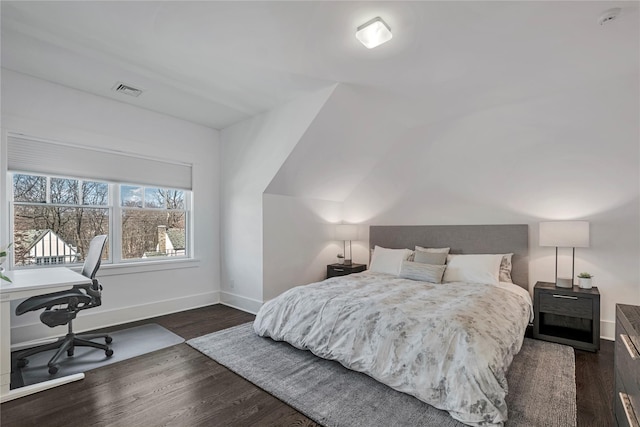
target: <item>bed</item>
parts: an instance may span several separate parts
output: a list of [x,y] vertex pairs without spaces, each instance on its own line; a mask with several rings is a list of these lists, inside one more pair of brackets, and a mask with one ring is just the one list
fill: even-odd
[[[481,259],[499,263],[499,258],[477,254],[511,254],[511,278],[515,284],[497,280],[493,283],[454,281],[435,283],[407,278],[411,275],[385,271],[370,271],[339,277],[291,289],[263,305],[255,319],[254,326],[256,333],[312,352],[320,357],[337,361],[350,369],[364,373],[399,391],[407,393],[437,408],[448,411],[452,417],[468,425],[481,426],[503,425],[509,417],[505,399],[508,390],[505,373],[522,344],[526,327],[532,316],[531,300],[527,288],[528,227],[524,225],[497,225],[493,226],[371,226],[370,231],[371,247],[379,246],[399,257],[401,249],[419,246],[430,248],[450,247],[448,260],[452,273],[449,278],[456,278],[456,262]],[[380,270],[379,256],[373,260],[374,270]],[[402,260],[402,266],[417,264],[408,260]]]

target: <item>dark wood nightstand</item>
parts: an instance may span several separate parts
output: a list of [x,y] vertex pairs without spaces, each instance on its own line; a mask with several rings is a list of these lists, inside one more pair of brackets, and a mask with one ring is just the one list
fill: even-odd
[[582,289],[577,286],[570,288],[557,288],[554,283],[542,282],[537,282],[534,288],[534,309],[535,313],[533,337],[537,339],[549,341],[572,346],[577,349],[592,351],[600,350],[600,295],[596,286],[590,289]]
[[354,264],[350,265],[336,264],[327,265],[327,278],[339,276],[343,276],[348,275],[354,273],[362,272],[366,270],[366,264]]

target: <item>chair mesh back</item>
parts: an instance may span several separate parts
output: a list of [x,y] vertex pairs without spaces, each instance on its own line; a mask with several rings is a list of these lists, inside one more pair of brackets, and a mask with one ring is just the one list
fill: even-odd
[[89,250],[87,255],[86,255],[81,274],[93,280],[100,266],[102,254],[107,239],[107,235],[100,235],[95,237],[91,240]]

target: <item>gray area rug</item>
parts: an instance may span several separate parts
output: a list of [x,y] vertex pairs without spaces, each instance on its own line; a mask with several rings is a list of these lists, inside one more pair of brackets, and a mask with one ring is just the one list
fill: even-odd
[[[456,427],[464,425],[449,416],[447,412],[439,410],[411,396],[396,391],[363,374],[346,369],[339,363],[318,358],[310,352],[297,349],[288,344],[260,337],[253,332],[252,322],[190,340],[188,344],[324,426],[423,426]],[[575,359],[573,349],[565,346],[526,338],[521,352],[515,357],[508,374],[509,392],[507,399],[509,414],[508,426],[526,426],[565,427],[576,426]]]
[[[65,355],[59,359],[60,370],[54,375],[49,375],[47,364],[51,357],[55,354],[55,350],[39,353],[28,358],[29,365],[17,371],[22,374],[22,380],[25,386],[69,375],[80,373],[171,346],[184,342],[183,338],[156,324],[148,324],[108,333],[113,339],[111,346],[114,352],[113,357],[107,358],[103,350],[84,347],[76,347],[73,358]],[[104,342],[104,340],[96,340],[96,342]]]

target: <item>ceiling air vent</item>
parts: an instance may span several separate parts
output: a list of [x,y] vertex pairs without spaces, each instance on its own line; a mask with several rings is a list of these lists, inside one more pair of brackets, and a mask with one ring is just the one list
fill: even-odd
[[120,82],[119,82],[111,89],[117,92],[125,94],[130,96],[137,97],[144,92],[140,89],[138,89]]

